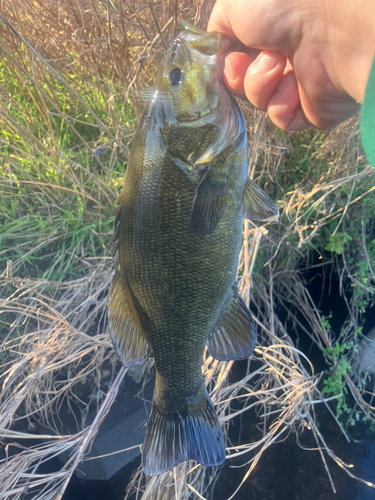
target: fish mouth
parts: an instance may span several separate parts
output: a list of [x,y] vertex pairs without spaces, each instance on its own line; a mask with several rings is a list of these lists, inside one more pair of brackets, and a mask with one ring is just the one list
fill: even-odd
[[191,25],[185,21],[181,21],[179,25],[178,34],[170,46],[168,56],[169,61],[173,64],[179,67],[178,54],[181,49],[190,62],[197,61],[207,68],[211,75],[212,83],[216,88],[212,91],[211,95],[207,95],[207,100],[200,108],[198,104],[193,105],[189,111],[182,111],[175,117],[178,122],[187,126],[198,126],[215,120],[218,113],[218,105],[220,108],[220,102],[221,86],[225,86],[223,77],[225,58],[229,53],[236,50],[240,50],[243,44],[236,39],[214,32],[209,32]]
[[172,46],[172,51],[175,50],[178,43],[186,44],[191,48],[205,55],[215,55],[224,57],[231,52],[236,51],[243,52],[247,47],[241,42],[238,39],[229,37],[215,32],[210,32],[196,27],[185,21],[180,21],[178,28],[178,36]]

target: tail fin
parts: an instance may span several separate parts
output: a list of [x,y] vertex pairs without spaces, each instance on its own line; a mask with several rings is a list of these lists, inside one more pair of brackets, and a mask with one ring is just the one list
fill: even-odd
[[188,410],[183,413],[162,413],[155,402],[153,401],[144,443],[142,460],[144,470],[147,475],[156,475],[167,471],[182,462],[188,460],[195,460],[205,466],[220,466],[225,460],[225,452],[223,436],[214,407],[205,389],[203,402],[198,409],[196,404],[188,406]]

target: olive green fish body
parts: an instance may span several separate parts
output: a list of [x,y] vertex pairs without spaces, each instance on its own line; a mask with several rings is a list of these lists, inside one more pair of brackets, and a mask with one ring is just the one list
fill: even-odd
[[[201,367],[203,350],[207,343],[210,354],[218,359],[239,359],[249,356],[255,347],[256,335],[253,320],[235,285],[237,262],[242,239],[242,216],[256,217],[258,208],[263,218],[275,218],[275,209],[268,197],[247,178],[246,131],[242,113],[218,77],[218,66],[224,61],[220,51],[222,38],[216,34],[209,35],[185,24],[185,32],[175,40],[165,58],[162,75],[158,77],[155,93],[146,107],[135,138],[118,207],[115,231],[115,269],[110,293],[109,312],[111,335],[118,353],[126,365],[142,362],[152,350],[155,362],[156,380],[152,406],[143,451],[143,465],[147,474],[157,474],[168,470],[183,460],[194,459],[205,465],[220,465],[225,459],[223,438],[214,408],[204,386]],[[246,199],[251,189],[259,195],[261,201],[251,205]],[[201,75],[199,69],[205,62],[209,67]]]
[[[223,303],[234,282],[241,239],[242,219],[239,214],[246,177],[245,148],[231,156],[234,167],[228,180],[229,193],[226,210],[213,233],[203,236],[192,232],[189,227],[189,218],[196,191],[203,174],[192,180],[171,160],[167,151],[151,169],[144,168],[143,173],[132,173],[130,164],[126,179],[121,210],[121,223],[123,227],[120,236],[120,262],[127,275],[129,284],[140,307],[140,320],[151,344],[158,376],[171,387],[176,386],[183,396],[193,392],[202,384],[201,365],[202,354],[208,335],[219,318]],[[134,145],[135,151],[132,159],[139,153],[139,164],[145,149],[143,137]]]

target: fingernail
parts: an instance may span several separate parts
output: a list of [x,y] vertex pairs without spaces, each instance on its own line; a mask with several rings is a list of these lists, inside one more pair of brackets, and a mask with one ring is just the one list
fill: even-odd
[[230,60],[230,56],[227,56],[227,57],[225,61],[225,75],[228,80],[235,80],[237,77],[238,76],[233,67]]
[[259,72],[266,73],[267,73],[276,68],[279,63],[278,59],[273,56],[266,53],[261,53],[256,60],[256,68]]

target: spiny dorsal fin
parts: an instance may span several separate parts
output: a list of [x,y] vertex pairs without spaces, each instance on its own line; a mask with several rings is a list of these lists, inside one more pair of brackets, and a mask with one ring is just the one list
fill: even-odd
[[246,184],[240,215],[244,218],[265,221],[277,221],[279,217],[279,210],[269,196],[255,182],[248,178]]
[[127,367],[144,362],[148,355],[148,345],[145,333],[142,327],[136,310],[134,306],[131,290],[128,284],[125,276],[120,267],[119,256],[119,242],[121,219],[121,204],[118,208],[115,219],[114,269],[109,296],[108,311],[110,334],[115,348],[123,363]]
[[214,173],[208,169],[198,186],[196,190],[196,195],[192,207],[189,222],[189,227],[190,231],[196,234],[206,235],[212,233],[223,214],[227,203],[227,186],[226,179],[216,179]]
[[253,353],[257,340],[257,335],[254,322],[250,312],[241,296],[239,295],[237,286],[235,283],[227,300],[226,308],[212,332],[208,340],[207,345],[210,355],[217,360],[235,360],[248,358]]

